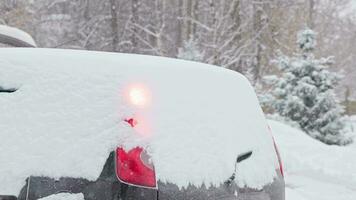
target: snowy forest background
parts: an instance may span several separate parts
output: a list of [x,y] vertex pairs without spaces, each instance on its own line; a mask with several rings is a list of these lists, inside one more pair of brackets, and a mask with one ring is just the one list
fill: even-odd
[[[145,54],[178,58],[213,64],[240,72],[248,77],[258,92],[267,113],[275,112],[286,118],[295,122],[312,136],[327,143],[348,143],[339,138],[332,141],[313,135],[313,131],[333,136],[341,134],[340,130],[345,127],[342,117],[356,114],[356,65],[356,0],[184,0],[0,0],[0,23],[19,28],[31,34],[39,47],[79,49]],[[271,84],[271,77],[281,78],[296,72],[285,70],[282,65],[296,66],[284,60],[298,60],[307,63],[312,63],[312,71],[333,74],[326,80],[329,85],[316,85],[313,95],[317,97],[323,95],[327,100],[316,100],[310,105],[294,105],[298,112],[293,110],[294,116],[286,114],[290,112],[283,107],[287,102],[276,102],[285,96],[268,97],[269,94],[280,94],[280,90],[276,91],[276,87],[280,89],[286,86],[283,82]],[[308,28],[314,30],[303,36],[313,39],[312,49],[305,51],[296,36]],[[315,124],[304,124],[312,118],[300,119],[294,113],[304,116],[322,116],[326,114],[330,117],[318,122],[314,119]],[[300,96],[300,91],[288,90],[287,92],[308,100],[309,96]],[[328,102],[320,107],[314,108],[319,102]],[[299,77],[305,85],[309,81]],[[334,113],[326,112],[331,109]]]

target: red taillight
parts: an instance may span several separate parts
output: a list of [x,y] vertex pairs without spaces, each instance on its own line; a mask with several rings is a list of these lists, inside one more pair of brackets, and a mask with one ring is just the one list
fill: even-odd
[[273,141],[275,151],[278,159],[279,167],[280,172],[283,177],[284,177],[284,173],[283,168],[281,157],[277,146],[274,138],[272,134],[272,130],[270,126],[268,124],[268,129]]
[[150,162],[148,154],[141,148],[137,147],[127,152],[122,148],[118,147],[116,151],[116,173],[118,178],[123,182],[134,185],[146,187],[155,188],[156,186],[156,182],[155,171],[152,163]]
[[279,164],[279,168],[282,176],[284,177],[283,167],[282,162],[279,151],[275,142],[274,138],[272,136],[273,140],[274,146],[277,156]]
[[126,121],[131,127],[135,127],[137,125],[137,121],[134,119],[132,118],[128,118],[130,119],[125,119],[125,123]]

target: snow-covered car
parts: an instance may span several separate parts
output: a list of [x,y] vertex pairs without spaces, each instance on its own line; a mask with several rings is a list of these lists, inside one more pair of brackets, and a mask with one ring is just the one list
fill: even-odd
[[245,77],[236,72],[206,64],[160,57],[138,55],[70,50],[3,48],[0,52],[0,188],[1,200],[7,199],[32,200],[50,197],[57,194],[81,194],[85,200],[143,199],[173,200],[285,200],[285,187],[282,167],[276,147],[253,88]]
[[0,47],[5,45],[5,47],[36,47],[36,44],[34,40],[31,35],[24,31],[17,28],[4,25],[0,25]]

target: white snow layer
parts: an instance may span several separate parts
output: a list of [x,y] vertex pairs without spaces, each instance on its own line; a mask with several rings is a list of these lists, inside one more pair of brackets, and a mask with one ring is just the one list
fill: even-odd
[[81,193],[76,194],[66,193],[60,193],[52,195],[51,195],[44,198],[38,199],[41,200],[84,200],[84,195]]
[[[166,58],[149,56],[68,50],[30,49],[0,49],[0,86],[10,88],[19,88],[15,93],[0,93],[0,194],[18,194],[28,175],[83,177],[94,181],[99,175],[107,157],[118,146],[123,146],[128,149],[137,146],[147,147],[155,165],[157,180],[172,182],[182,187],[191,184],[219,184],[226,180],[234,172],[234,163],[238,154],[253,150],[253,156],[239,165],[238,184],[258,188],[271,182],[276,175],[278,164],[266,122],[254,91],[245,77],[235,72],[205,64]],[[123,120],[131,117],[137,119],[138,123],[134,130]],[[144,105],[136,106],[128,101],[130,94],[134,97],[135,103]],[[131,89],[141,91],[137,93],[131,94]],[[147,96],[144,100],[141,93]]]
[[0,25],[0,34],[4,35],[20,40],[29,44],[35,47],[36,47],[36,44],[33,38],[27,33],[19,29],[12,27],[4,25]]
[[355,200],[356,198],[356,143],[345,147],[341,146],[330,146],[322,143],[310,137],[305,133],[282,123],[270,120],[269,123],[271,127],[283,161],[284,167],[286,186],[286,199],[289,200]]

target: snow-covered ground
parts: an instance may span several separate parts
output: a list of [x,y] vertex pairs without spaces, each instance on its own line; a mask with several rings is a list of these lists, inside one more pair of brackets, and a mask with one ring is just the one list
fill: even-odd
[[268,121],[271,127],[281,154],[284,165],[286,185],[286,200],[356,200],[356,144],[344,147],[334,146],[329,146],[319,142],[311,138],[301,131],[275,121]]

